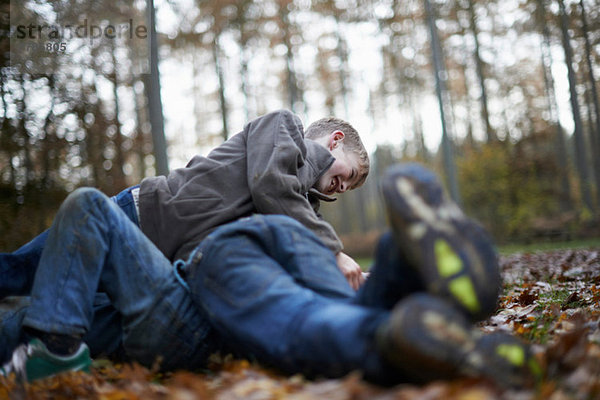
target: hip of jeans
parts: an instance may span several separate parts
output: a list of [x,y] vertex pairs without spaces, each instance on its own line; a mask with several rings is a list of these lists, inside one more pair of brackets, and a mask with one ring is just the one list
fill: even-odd
[[140,219],[138,202],[135,195],[136,193],[139,194],[139,185],[136,185],[123,190],[119,193],[111,198],[112,201],[116,203],[127,216],[131,221],[139,227],[140,225],[139,221]]

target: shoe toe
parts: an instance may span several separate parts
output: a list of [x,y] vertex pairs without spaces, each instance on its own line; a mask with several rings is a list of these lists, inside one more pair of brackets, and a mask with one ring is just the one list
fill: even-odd
[[502,385],[508,385],[514,387],[530,386],[543,377],[543,370],[532,353],[530,348],[527,344],[513,336],[501,332],[497,332],[481,336],[476,345],[476,352],[480,354],[485,364],[480,368],[484,375]]
[[378,333],[378,347],[384,357],[405,374],[418,381],[455,377],[461,374],[461,365],[466,356],[475,347],[475,341],[471,333],[471,329],[463,313],[445,301],[433,295],[422,293],[407,297],[396,305],[389,320]]
[[461,309],[473,321],[481,320],[487,317],[494,311],[501,286],[496,251],[492,240],[477,222],[465,216],[458,206],[445,196],[441,185],[433,173],[418,164],[410,163],[393,166],[387,172],[383,180],[382,187],[389,218],[398,252],[417,270],[429,293],[445,298]]

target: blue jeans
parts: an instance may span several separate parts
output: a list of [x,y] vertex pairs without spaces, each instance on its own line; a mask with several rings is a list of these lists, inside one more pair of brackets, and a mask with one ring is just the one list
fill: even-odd
[[357,369],[362,370],[367,379],[384,383],[402,381],[404,376],[385,361],[375,347],[375,335],[379,326],[389,318],[389,308],[404,296],[422,287],[397,255],[391,237],[385,235],[380,242],[372,275],[359,293],[353,291],[336,265],[335,257],[314,234],[287,216],[254,216],[223,226],[207,237],[192,253],[187,263],[178,262],[175,269],[162,254],[109,199],[94,189],[81,189],[70,195],[61,208],[50,231],[33,287],[31,304],[25,313],[23,325],[49,332],[78,335],[94,333],[93,305],[96,291],[105,292],[122,319],[122,345],[127,356],[148,366],[160,355],[165,369],[198,367],[204,364],[208,355],[219,348],[223,342],[245,357],[253,357],[290,373],[301,372],[311,375],[340,376]]
[[150,367],[157,358],[162,358],[161,368],[165,369],[201,367],[214,349],[210,327],[206,318],[193,303],[187,290],[177,277],[171,264],[165,257],[116,204],[96,189],[77,189],[63,203],[50,229],[33,284],[30,304],[26,311],[22,324],[45,332],[84,336],[94,328],[94,302],[97,292],[106,293],[112,305],[118,312],[122,328],[122,346],[127,357]]
[[182,271],[194,301],[208,317],[214,327],[234,350],[246,357],[250,356],[290,373],[302,373],[312,376],[323,375],[331,377],[341,376],[355,370],[362,370],[367,379],[382,383],[403,381],[401,373],[388,364],[375,349],[375,335],[377,328],[389,318],[390,309],[399,299],[423,287],[410,268],[397,255],[390,235],[384,236],[378,246],[376,265],[363,288],[357,293],[353,291],[338,268],[334,256],[314,234],[289,217],[272,215],[247,218],[219,228],[202,242],[195,251],[194,262],[184,266]]
[[[13,253],[0,253],[0,275],[2,278],[0,281],[0,299],[9,296],[24,296],[30,294],[31,289],[39,261],[47,239],[49,230],[46,230],[26,244],[21,247]],[[115,196],[111,198],[126,214],[138,227],[139,223],[132,195],[131,190],[140,186],[134,186],[124,190]]]
[[[124,356],[121,343],[122,331],[119,314],[111,304],[105,293],[97,293],[94,302],[94,315],[91,328],[82,339],[88,346],[93,357],[109,356],[114,359],[121,360]],[[21,328],[23,320],[31,301],[30,296],[10,297],[0,302],[0,364],[7,362],[15,349],[19,344],[27,342],[28,338]]]
[[[20,296],[0,301],[0,362],[5,362],[10,356],[14,348],[19,344],[26,341],[27,337],[21,332],[21,325],[30,301],[29,296],[39,261],[50,230],[47,230],[13,253],[0,253],[0,269],[3,278],[0,284],[0,298],[10,295]],[[105,293],[98,293],[94,300],[94,315],[91,330],[84,336],[84,340],[88,345],[93,357],[108,355],[119,358],[121,351],[121,321],[118,313],[111,304]],[[137,214],[131,193],[136,186],[124,190],[117,195],[111,198],[125,213],[132,222],[139,226]]]

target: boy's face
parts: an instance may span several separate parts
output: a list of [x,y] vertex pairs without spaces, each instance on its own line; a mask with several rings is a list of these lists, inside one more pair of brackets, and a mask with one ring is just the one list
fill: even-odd
[[358,156],[352,152],[344,152],[343,139],[344,135],[341,131],[337,131],[331,134],[330,140],[328,140],[327,145],[331,153],[336,158],[331,167],[324,173],[315,186],[317,190],[327,195],[331,195],[335,193],[342,193],[354,187],[359,178],[359,167]]

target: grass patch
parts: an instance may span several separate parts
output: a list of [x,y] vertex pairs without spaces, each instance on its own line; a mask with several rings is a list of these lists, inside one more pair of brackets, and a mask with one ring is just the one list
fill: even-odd
[[[547,291],[542,291],[537,293],[538,297],[534,300],[536,305],[535,311],[529,314],[526,319],[520,319],[515,321],[515,329],[516,333],[526,340],[540,344],[547,344],[562,320],[566,318],[566,309],[576,309],[586,306],[585,301],[580,300],[578,296],[573,297],[573,291],[566,288],[558,281],[552,280],[548,282],[551,288]],[[510,295],[513,290],[509,288],[505,292],[505,297]],[[501,313],[506,310],[502,309],[498,311]],[[548,279],[542,278],[543,282]]]
[[[527,244],[510,244],[498,246],[498,252],[502,255],[508,255],[518,253],[530,253],[538,251],[546,251],[572,249],[593,248],[600,248],[600,238],[591,238],[591,239],[567,241],[561,242],[542,242]],[[375,260],[371,257],[359,257],[354,260],[359,264],[363,271],[368,271]]]
[[368,271],[372,265],[374,261],[375,260],[371,257],[364,257],[360,258],[356,258],[354,259],[359,265],[363,271]]
[[498,250],[501,255],[507,255],[517,253],[528,253],[538,251],[542,251],[561,250],[570,249],[593,248],[600,247],[600,238],[591,238],[593,239],[578,240],[559,242],[543,242],[527,244],[511,244],[500,246],[499,245]]
[[552,315],[540,314],[534,321],[529,331],[524,334],[523,338],[529,341],[534,342],[540,344],[546,344],[551,336],[551,331],[559,317],[553,316]]

